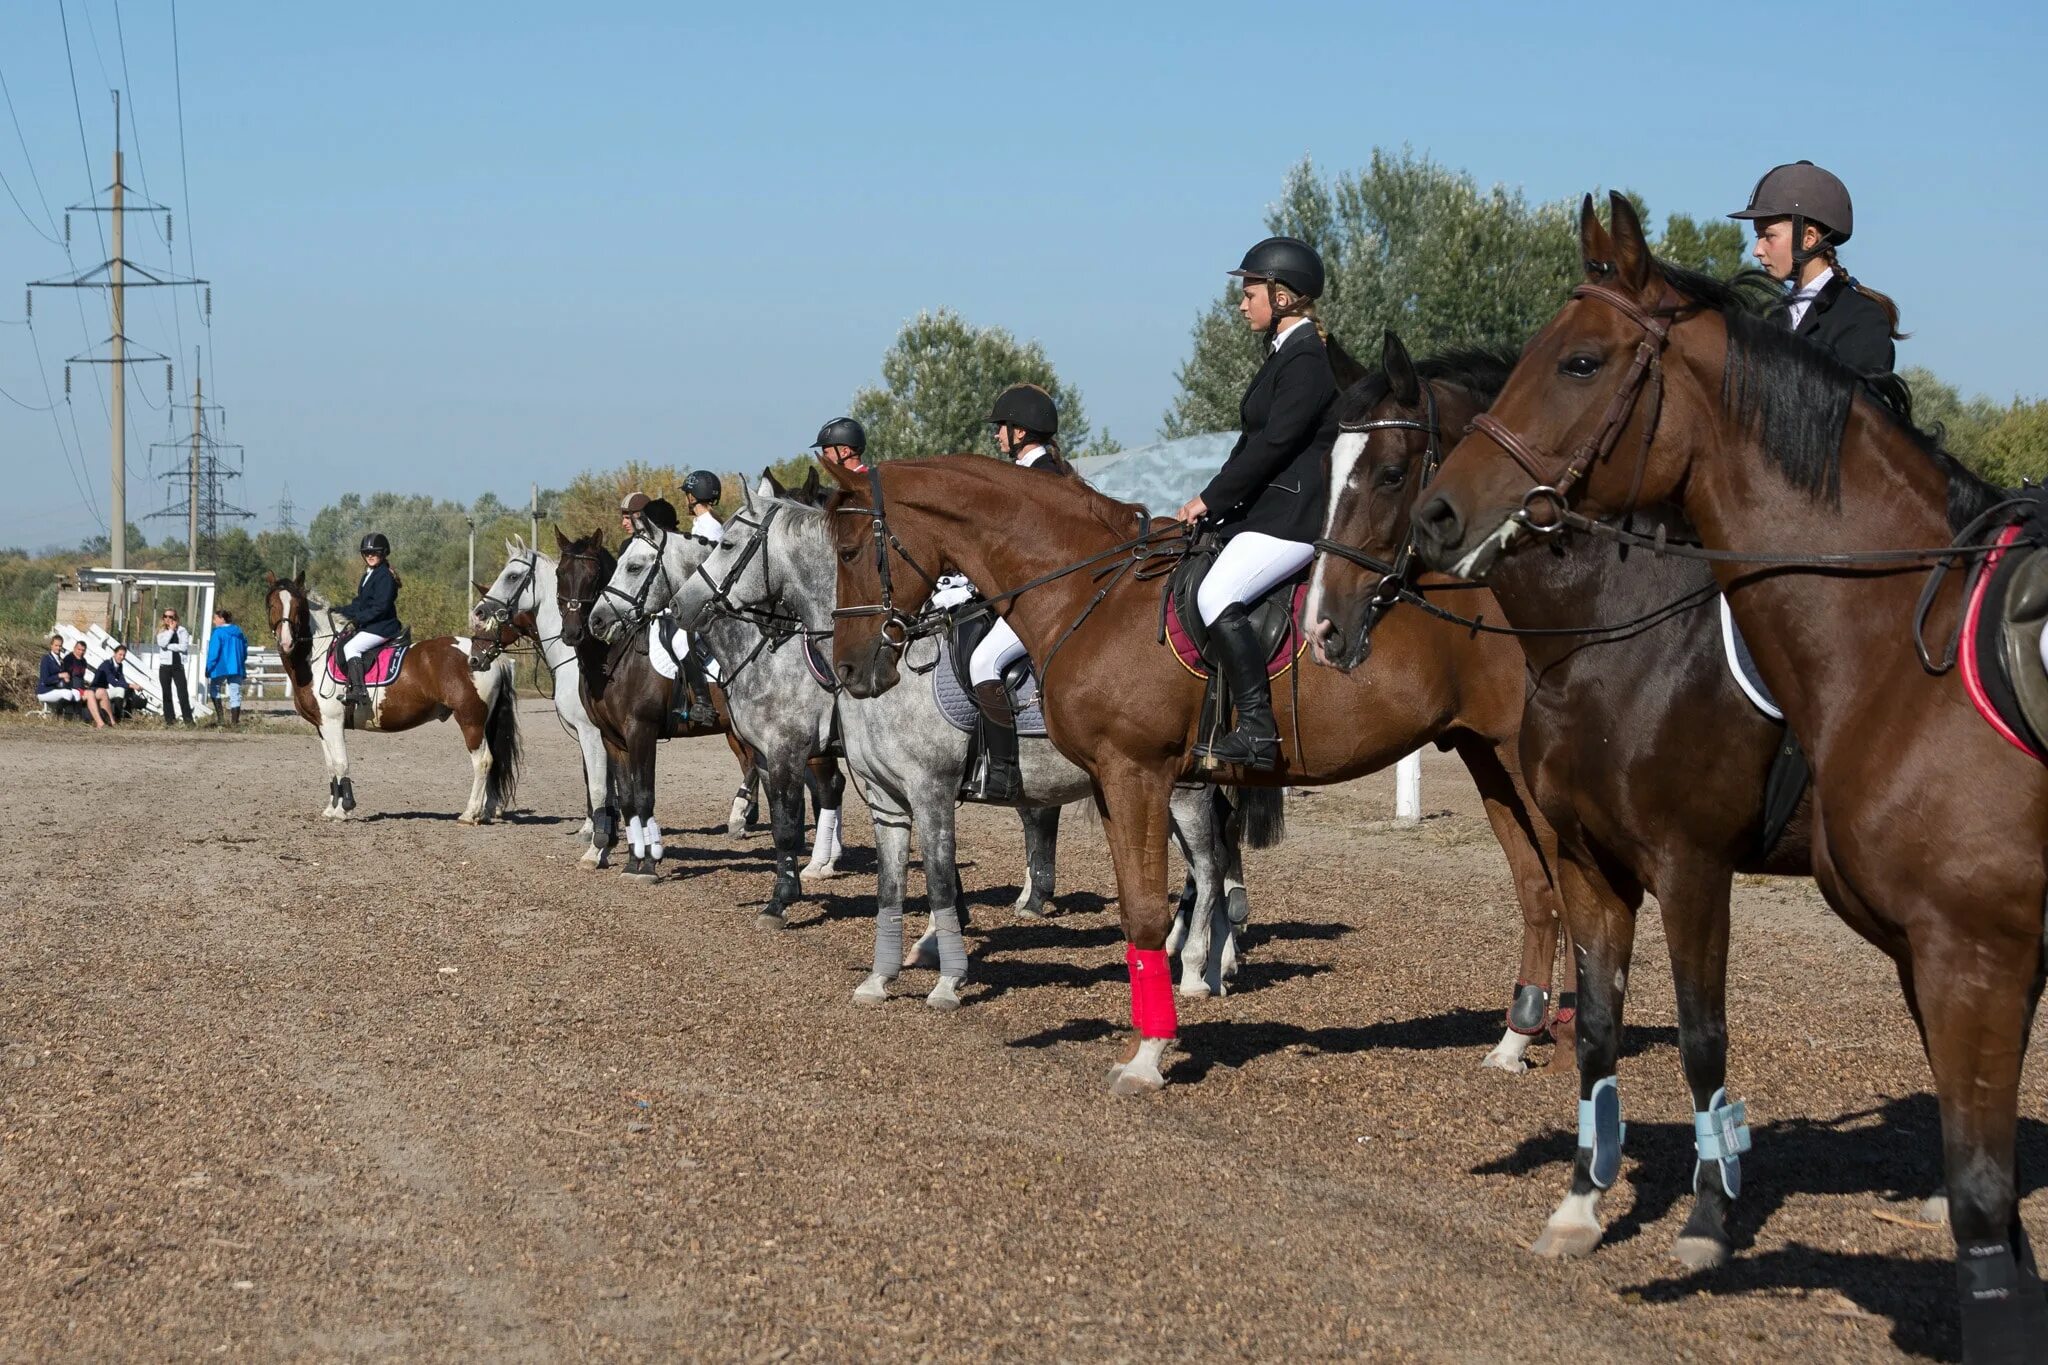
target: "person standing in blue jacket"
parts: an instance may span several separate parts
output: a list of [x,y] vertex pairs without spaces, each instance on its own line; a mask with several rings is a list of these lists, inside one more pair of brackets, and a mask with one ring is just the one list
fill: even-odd
[[221,723],[222,700],[225,695],[231,726],[238,728],[242,706],[242,686],[246,670],[248,646],[242,630],[234,624],[231,612],[223,607],[213,613],[205,666],[214,713],[213,723],[217,728]]

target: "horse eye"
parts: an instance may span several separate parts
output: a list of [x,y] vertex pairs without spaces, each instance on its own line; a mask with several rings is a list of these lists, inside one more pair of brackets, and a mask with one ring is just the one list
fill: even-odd
[[1377,483],[1384,487],[1394,487],[1399,485],[1404,481],[1406,472],[1405,466],[1396,464],[1382,467],[1377,476]]
[[1601,358],[1590,355],[1580,354],[1568,357],[1559,364],[1559,373],[1570,377],[1584,379],[1596,374],[1602,366]]
[[837,552],[840,562],[849,564],[853,562],[859,551],[859,547],[843,547]]

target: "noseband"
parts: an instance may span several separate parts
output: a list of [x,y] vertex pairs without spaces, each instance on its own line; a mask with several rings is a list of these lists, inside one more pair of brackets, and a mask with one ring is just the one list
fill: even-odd
[[933,623],[920,624],[918,620],[900,610],[894,603],[890,559],[892,552],[918,573],[931,591],[936,591],[937,579],[922,568],[901,544],[887,524],[879,467],[871,465],[868,470],[872,506],[866,509],[842,508],[843,513],[865,514],[870,517],[873,551],[882,600],[877,604],[834,608],[833,619],[878,615],[883,618],[877,633],[881,644],[900,655],[917,635],[930,633],[937,628]]
[[655,556],[654,566],[635,592],[629,593],[607,581],[601,590],[599,600],[615,598],[626,604],[621,614],[623,624],[636,627],[649,619],[646,604],[657,578],[668,584],[665,547],[669,533],[644,521],[628,542],[641,541],[649,545]]
[[[1628,504],[1632,508],[1642,484],[1650,448],[1661,413],[1663,382],[1661,356],[1680,305],[1666,285],[1664,299],[1656,310],[1648,310],[1622,291],[1606,284],[1582,284],[1572,289],[1571,298],[1600,300],[1634,322],[1644,331],[1631,361],[1597,428],[1566,457],[1546,451],[1507,427],[1489,412],[1475,416],[1470,428],[1501,446],[1536,483],[1526,493],[1514,518],[1529,531],[1546,535],[1563,528],[1570,490],[1593,464],[1609,456],[1635,411],[1645,387],[1654,388],[1651,412],[1645,428]],[[1549,519],[1538,521],[1533,509],[1544,504],[1552,510]]]
[[530,551],[525,561],[514,560],[513,563],[521,564],[524,571],[513,589],[501,599],[494,594],[488,594],[479,601],[474,613],[479,621],[501,625],[510,625],[518,609],[518,603],[534,582],[537,572],[537,551]]

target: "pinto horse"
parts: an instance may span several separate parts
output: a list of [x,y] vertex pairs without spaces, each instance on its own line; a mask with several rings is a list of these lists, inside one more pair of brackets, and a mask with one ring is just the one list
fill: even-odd
[[[372,691],[369,729],[400,732],[433,720],[457,719],[473,764],[473,784],[469,801],[457,819],[464,824],[488,823],[515,795],[521,758],[512,663],[502,658],[480,673],[471,671],[471,641],[444,636],[418,641],[409,648],[397,679]],[[329,818],[345,819],[356,805],[346,746],[344,688],[328,675],[327,658],[338,631],[330,608],[306,590],[303,571],[291,580],[267,574],[266,608],[284,669],[291,680],[294,708],[318,732],[329,774],[329,800],[322,813]]]
[[[1628,956],[1610,935],[1635,926],[1598,917],[1582,927],[1572,917],[1590,906],[1623,904],[1633,917],[1646,889],[1658,898],[1676,983],[1681,1059],[1697,1111],[1711,1115],[1726,1078],[1725,973],[1731,884],[1735,871],[1809,875],[1810,794],[1799,801],[1784,829],[1766,842],[1765,790],[1787,732],[1746,697],[1726,664],[1716,584],[1707,566],[1689,559],[1622,554],[1606,543],[1560,536],[1549,553],[1504,560],[1488,581],[1530,659],[1531,688],[1520,740],[1531,795],[1558,836],[1559,877],[1570,937]],[[1441,432],[1461,432],[1491,404],[1515,362],[1511,356],[1467,351],[1414,363],[1398,338],[1388,333],[1379,376],[1341,396],[1326,540],[1305,609],[1321,651],[1346,668],[1367,655],[1376,614],[1419,609],[1394,603],[1408,551],[1413,502],[1441,456]],[[1736,1168],[1707,1167],[1698,1172],[1695,1207],[1674,1252],[1693,1269],[1723,1262],[1731,1252],[1726,1218],[1739,1181]],[[1552,1256],[1588,1252],[1602,1235],[1585,1190],[1569,1196],[1534,1248]],[[1619,1029],[1582,1032],[1579,1061],[1587,1090],[1616,1072]],[[1652,509],[1648,524],[1691,534],[1670,509]],[[1718,760],[1707,765],[1682,760],[1708,735]],[[1460,612],[1459,592],[1432,599]],[[1611,630],[1586,631],[1593,622],[1614,622]]]
[[[2018,1083],[2044,974],[2044,893],[2048,893],[2048,770],[1996,733],[1927,640],[1959,630],[1964,587],[1956,577],[1918,580],[1959,543],[1993,539],[1976,524],[1998,514],[2007,494],[1973,477],[1823,351],[1751,314],[1730,286],[1655,261],[1633,206],[1613,195],[1608,230],[1586,198],[1579,225],[1586,280],[1532,342],[1491,409],[1447,456],[1416,512],[1417,543],[1428,563],[1487,578],[1565,526],[1639,546],[1630,561],[1645,564],[1658,541],[1631,533],[1625,519],[1637,504],[1675,503],[1704,545],[1679,549],[1709,561],[1763,677],[1811,762],[1815,795],[1813,871],[1836,913],[1895,960],[1909,1009],[1920,1026],[1938,1092],[1964,1351],[1968,1361],[2039,1360],[2048,1340],[2048,1309],[2017,1210],[2015,1159]],[[1619,1028],[1630,907],[1601,885],[1565,887],[1597,902],[1571,911],[1583,954],[1581,1048],[1604,1052]],[[1589,1205],[1620,1155],[1619,1101],[1583,1086],[1575,1188]],[[1682,766],[1690,774],[1722,760],[1723,736],[1699,734]]]
[[[1133,551],[1178,542],[1180,530],[1072,481],[970,454],[882,464],[864,475],[833,471],[844,487],[828,503],[838,568],[833,660],[844,686],[858,698],[894,687],[910,629],[897,590],[923,602],[936,575],[959,571],[981,586],[1027,647],[1038,675],[1049,737],[1091,779],[1115,866],[1137,1041],[1111,1078],[1119,1095],[1159,1089],[1164,1083],[1158,1062],[1178,1030],[1164,949],[1172,918],[1165,885],[1169,803],[1174,784],[1190,776],[1204,688],[1159,641],[1160,583],[1137,575]],[[1525,960],[1540,960],[1545,978],[1556,949],[1558,903],[1547,866],[1552,836],[1526,797],[1517,754],[1526,673],[1520,646],[1497,635],[1477,635],[1415,611],[1390,618],[1376,644],[1377,667],[1349,675],[1300,669],[1274,687],[1282,757],[1274,771],[1203,770],[1202,780],[1254,785],[1313,785],[1339,782],[1383,768],[1428,742],[1454,749],[1474,776],[1525,911]]]

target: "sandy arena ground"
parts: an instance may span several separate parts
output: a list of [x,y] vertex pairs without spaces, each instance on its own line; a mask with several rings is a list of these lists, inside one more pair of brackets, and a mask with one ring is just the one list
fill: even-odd
[[[1167,1092],[1136,1102],[1106,1093],[1128,1006],[1110,871],[1097,828],[1069,818],[1057,919],[1011,921],[1022,848],[1008,812],[962,812],[962,875],[977,917],[968,1008],[946,1017],[923,1008],[924,973],[885,1011],[849,1004],[869,955],[873,859],[865,811],[848,799],[849,877],[826,885],[785,934],[751,927],[770,878],[762,834],[734,843],[722,828],[735,770],[722,742],[671,743],[660,767],[667,879],[650,889],[574,868],[581,788],[573,751],[541,703],[528,703],[521,810],[496,828],[456,826],[469,770],[453,728],[355,739],[359,818],[344,826],[315,818],[326,788],[311,734],[286,717],[239,736],[0,723],[0,1359],[710,1359],[714,1360],[1857,1359],[1956,1352],[1949,1237],[1909,1221],[1936,1178],[1938,1124],[1925,1066],[1887,961],[1835,922],[1808,884],[1752,882],[1737,888],[1730,1081],[1756,1123],[1731,1267],[1689,1277],[1666,1254],[1685,1216],[1693,1160],[1665,954],[1654,914],[1643,917],[1622,1080],[1630,1159],[1604,1206],[1611,1238],[1592,1260],[1549,1264],[1524,1251],[1564,1187],[1575,1137],[1571,1079],[1481,1071],[1513,976],[1517,925],[1503,865],[1460,768],[1431,756],[1424,804],[1451,812],[1411,832],[1365,829],[1391,812],[1391,775],[1289,802],[1290,840],[1251,859],[1255,925],[1241,992],[1187,1006]],[[2031,1236],[2048,1245],[2043,1067],[2023,1093],[2022,1178]]]

